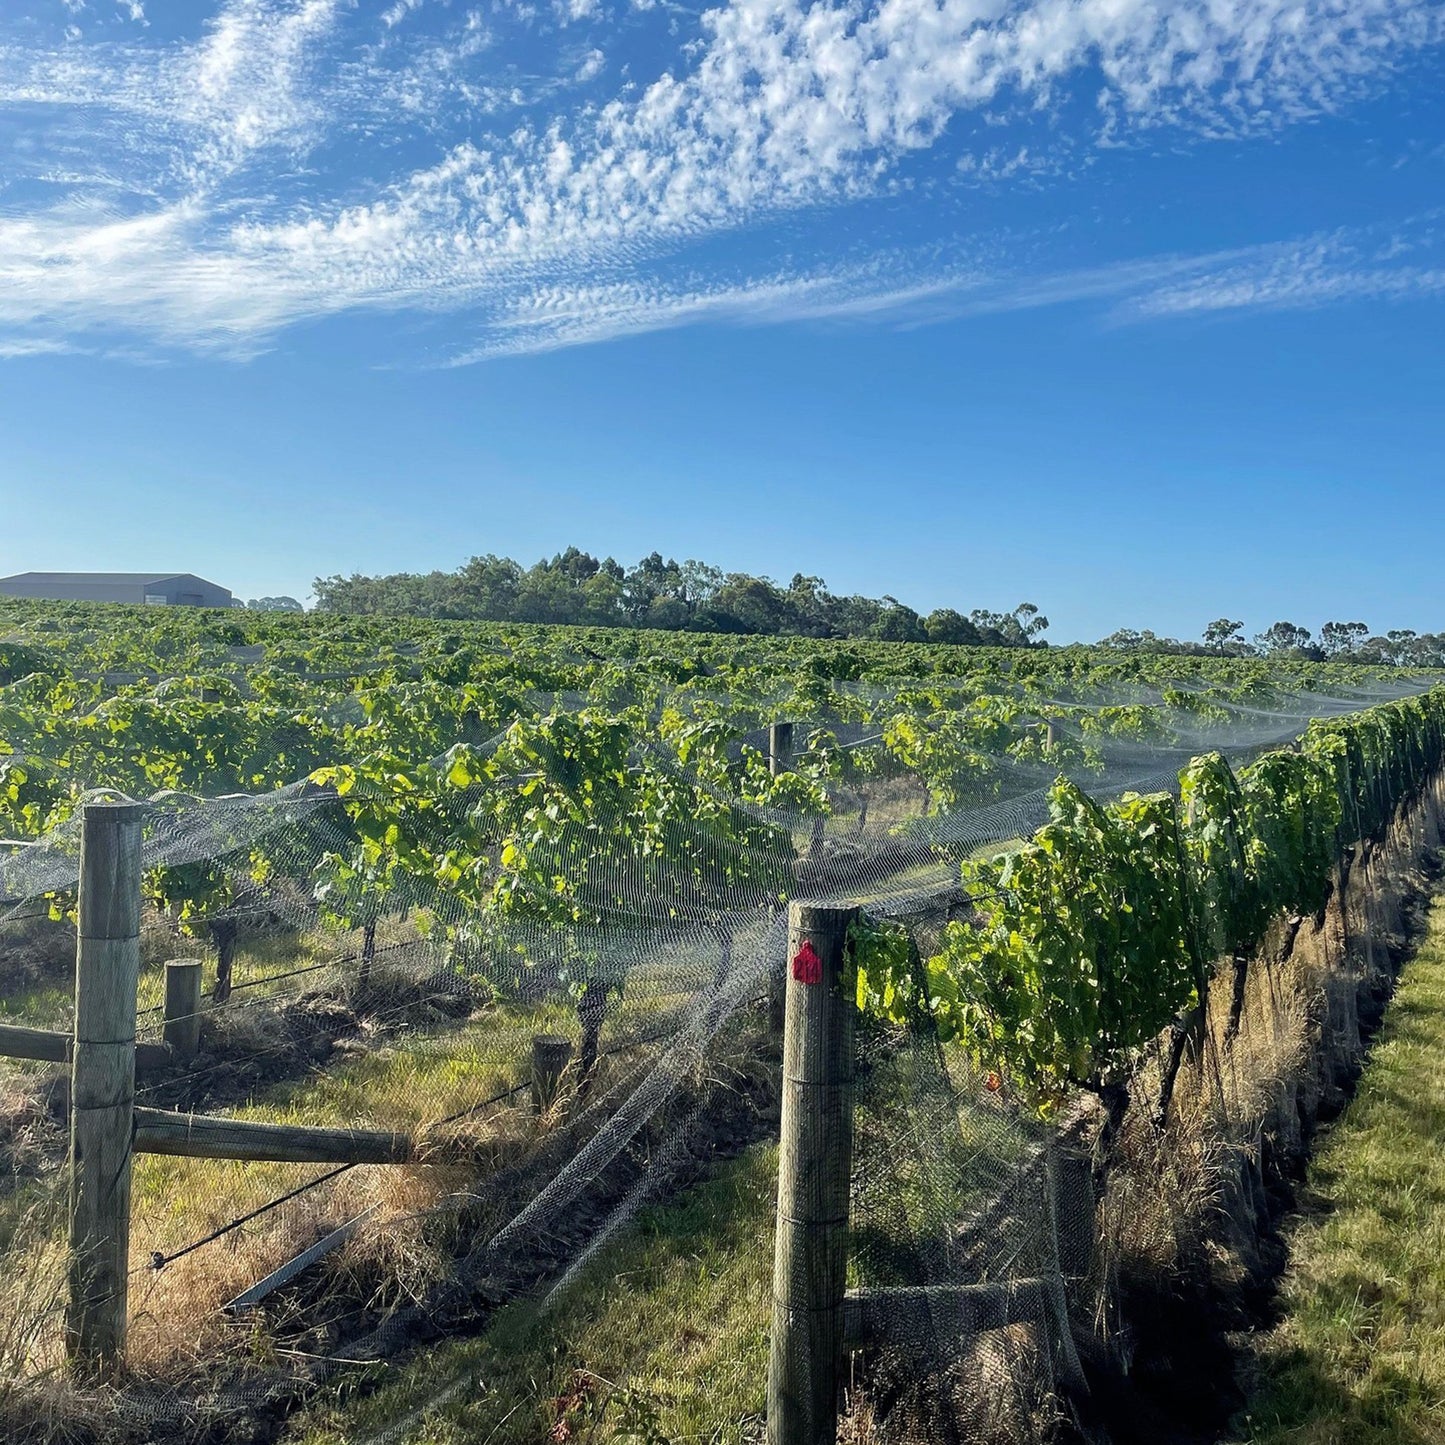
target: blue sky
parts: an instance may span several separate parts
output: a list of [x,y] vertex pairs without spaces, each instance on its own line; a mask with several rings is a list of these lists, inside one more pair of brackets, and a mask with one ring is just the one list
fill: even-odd
[[667,0],[223,0],[14,0],[0,11],[0,486],[7,501],[0,569],[184,567],[250,595],[305,592],[318,573],[445,568],[489,550],[529,560],[572,543],[631,562],[650,549],[776,576],[819,572],[836,590],[891,593],[919,607],[1041,605],[1058,639],[1092,639],[1124,624],[1192,636],[1213,616],[1445,629],[1441,488],[1445,481],[1445,8],[1400,0],[738,0],[708,8]]

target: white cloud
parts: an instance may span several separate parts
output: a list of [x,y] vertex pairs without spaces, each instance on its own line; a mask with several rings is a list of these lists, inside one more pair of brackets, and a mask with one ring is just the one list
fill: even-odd
[[158,188],[212,184],[268,146],[295,151],[319,135],[329,116],[310,73],[318,45],[332,32],[343,0],[302,0],[292,5],[275,0],[231,0],[196,42],[166,47],[105,41],[50,49],[6,45],[0,33],[0,107],[15,109],[22,120],[37,107],[63,112],[76,128],[91,125],[96,151],[122,150],[131,166],[131,184],[138,198],[151,198]]
[[785,274],[742,282],[664,286],[636,282],[542,287],[502,309],[490,319],[488,341],[454,360],[457,365],[504,355],[536,353],[701,322],[754,325],[802,321],[854,320],[890,313],[898,317],[966,290],[971,283],[961,274],[890,285],[877,264],[797,275]]
[[[1310,309],[1330,304],[1362,300],[1408,300],[1445,293],[1445,265],[1390,265],[1370,256],[1362,237],[1335,233],[1292,245],[1266,247],[1235,262],[1210,268],[1201,275],[1163,286],[1130,302],[1121,315],[1149,319],[1245,309]],[[1395,252],[1393,259],[1408,252],[1409,248]]]
[[701,322],[735,325],[766,325],[790,322],[887,324],[898,329],[962,318],[1071,305],[1093,305],[1118,324],[1247,307],[1304,308],[1357,299],[1401,301],[1445,294],[1445,267],[1420,265],[1392,269],[1354,264],[1370,245],[1368,236],[1336,233],[1291,243],[1270,244],[1199,255],[1167,255],[1043,275],[1010,275],[954,264],[943,269],[894,252],[859,265],[710,285],[694,278],[670,286],[635,282],[539,287],[489,317],[487,342],[455,359],[458,364],[499,356],[546,351]]
[[14,359],[42,355],[65,354],[78,349],[61,340],[40,338],[21,339],[0,339],[0,359]]
[[180,116],[206,138],[193,152],[199,172],[235,166],[261,146],[302,144],[308,130],[323,125],[325,117],[306,83],[308,60],[315,45],[330,32],[337,18],[338,0],[303,0],[299,5],[278,5],[267,0],[236,0],[223,11],[202,45],[183,55],[174,93],[181,104]]
[[[0,108],[25,125],[30,188],[0,190],[0,333],[13,348],[104,333],[248,355],[298,321],[364,307],[472,312],[483,338],[477,354],[568,344],[688,321],[903,313],[920,305],[1023,306],[1090,284],[1134,320],[1243,306],[1314,305],[1333,299],[1419,295],[1438,289],[1433,268],[1400,252],[1366,261],[1335,239],[1197,263],[1162,260],[1163,281],[1120,285],[1120,271],[982,284],[973,265],[920,263],[902,280],[873,265],[675,278],[681,248],[795,211],[840,206],[888,186],[913,159],[946,145],[949,172],[1002,184],[1049,173],[1081,138],[1059,132],[1058,101],[1097,96],[1096,144],[1167,126],[1194,138],[1268,131],[1345,104],[1443,34],[1441,6],[1406,0],[732,0],[704,13],[668,71],[639,88],[622,81],[610,100],[569,99],[569,88],[596,82],[609,64],[601,47],[547,76],[517,66],[481,14],[401,0],[367,15],[342,0],[226,0],[196,39],[43,45],[0,22]],[[568,19],[600,20],[600,0],[558,0]],[[1002,139],[996,123],[1013,118],[1021,134]]]
[[396,0],[382,15],[383,25],[388,29],[393,28],[400,23],[412,12],[420,8],[424,0]]

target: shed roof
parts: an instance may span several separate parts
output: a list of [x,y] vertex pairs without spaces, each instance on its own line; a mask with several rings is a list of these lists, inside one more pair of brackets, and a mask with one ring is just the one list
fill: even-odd
[[58,583],[81,582],[96,584],[106,584],[149,583],[173,580],[180,577],[194,577],[199,581],[207,580],[187,572],[59,572],[30,571],[1,578],[0,583],[26,581],[41,583]]

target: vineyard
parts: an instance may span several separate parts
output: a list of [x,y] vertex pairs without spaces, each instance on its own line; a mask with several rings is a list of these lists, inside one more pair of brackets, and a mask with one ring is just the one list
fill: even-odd
[[[1385,995],[1445,817],[1445,674],[1349,664],[784,638],[0,601],[0,1410],[13,1439],[830,1441],[1103,1439],[1182,1375],[1171,1332],[1247,1292],[1282,1182],[1345,1085]],[[100,1197],[92,1181],[105,1116],[123,1117],[125,1137]],[[86,985],[88,952],[132,960],[135,986]],[[127,1081],[96,1104],[86,1092],[108,1048]],[[1195,1422],[1205,1440],[1229,1405],[1195,1403]],[[86,1030],[104,987],[116,1029]]]

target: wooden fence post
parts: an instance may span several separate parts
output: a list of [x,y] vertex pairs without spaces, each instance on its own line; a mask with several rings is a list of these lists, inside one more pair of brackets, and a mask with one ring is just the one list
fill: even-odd
[[794,724],[790,722],[775,722],[769,726],[769,775],[775,778],[791,770],[793,761]]
[[767,1445],[832,1445],[836,1437],[837,1395],[843,1350],[849,1192],[852,1141],[853,1001],[847,993],[846,940],[856,907],[792,903],[790,909],[783,1058],[782,1101],[771,1346],[767,1402]]
[[533,1113],[544,1114],[557,1099],[563,1074],[571,1060],[573,1049],[571,1041],[564,1037],[548,1035],[535,1035],[532,1040],[530,1089]]
[[123,1364],[126,1332],[137,986],[139,967],[141,822],[145,805],[134,803],[91,803],[83,806],[79,882],[74,1034],[71,1087],[69,1289],[66,1331],[68,1353],[78,1371],[88,1376],[115,1375]]
[[191,959],[173,959],[166,962],[163,1019],[163,1037],[182,1061],[190,1061],[199,1050],[203,961]]

